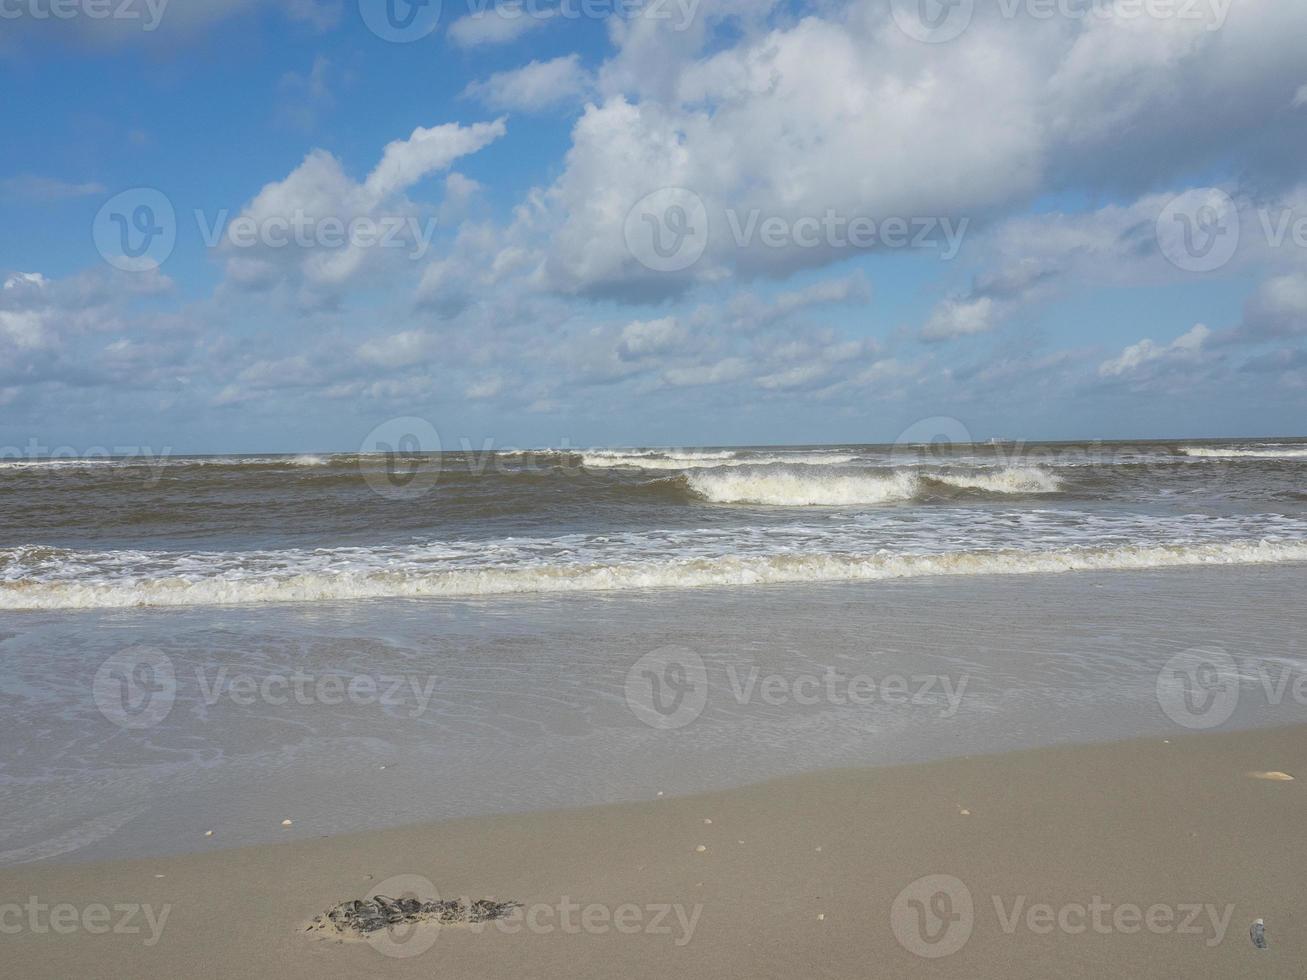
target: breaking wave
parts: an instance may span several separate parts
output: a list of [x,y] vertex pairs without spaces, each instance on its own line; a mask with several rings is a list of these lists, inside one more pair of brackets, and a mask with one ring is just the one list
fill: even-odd
[[1307,561],[1307,542],[1262,540],[1201,544],[1180,543],[1110,547],[1081,546],[1042,551],[1010,549],[919,554],[788,553],[603,564],[564,563],[422,570],[362,566],[348,561],[339,567],[308,571],[283,570],[281,574],[228,574],[196,578],[176,571],[167,577],[145,578],[130,575],[118,580],[7,581],[0,583],[0,609],[22,610],[313,602],[371,598],[490,596],[519,593],[548,593],[875,580],[942,575],[1026,574]]
[[780,506],[848,506],[880,504],[918,499],[937,491],[978,490],[995,494],[1038,494],[1058,492],[1061,483],[1055,475],[1034,467],[1021,467],[976,473],[925,473],[907,470],[873,473],[846,472],[830,473],[770,468],[690,473],[687,477],[688,486],[697,495],[710,502]]
[[1201,458],[1222,458],[1283,459],[1307,458],[1307,447],[1295,448],[1262,448],[1228,449],[1205,447],[1181,447],[1180,452],[1187,456]]

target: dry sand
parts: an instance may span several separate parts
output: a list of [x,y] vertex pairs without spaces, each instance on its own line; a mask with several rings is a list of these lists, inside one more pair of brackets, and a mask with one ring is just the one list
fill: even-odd
[[[88,865],[28,865],[0,871],[0,975],[18,978],[181,978],[552,977],[800,978],[928,975],[970,977],[1300,977],[1307,958],[1307,848],[1302,844],[1307,786],[1307,726],[1049,749],[901,767],[815,773],[719,793],[641,803],[470,820],[222,851],[222,828],[199,842],[213,853]],[[429,880],[443,897],[514,899],[525,907],[503,923],[402,929],[374,943],[315,938],[303,930],[314,915],[346,899],[366,897],[399,874]],[[1248,928],[1263,917],[1268,949],[1255,948]],[[1296,774],[1295,780],[1252,778],[1251,771]],[[289,814],[301,828],[313,815]]]

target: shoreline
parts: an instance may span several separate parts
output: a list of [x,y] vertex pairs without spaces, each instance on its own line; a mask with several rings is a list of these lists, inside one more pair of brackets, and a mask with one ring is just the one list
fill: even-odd
[[[0,870],[0,907],[28,902],[67,903],[81,916],[66,934],[32,929],[30,909],[0,916],[0,926],[23,920],[28,927],[1,940],[15,975],[40,978],[85,975],[92,968],[135,978],[190,976],[314,978],[372,976],[655,976],[673,969],[685,976],[866,976],[868,962],[888,976],[924,971],[943,976],[1290,976],[1303,960],[1306,883],[1294,864],[1307,767],[1307,724],[1291,727],[1037,749],[908,765],[805,773],[720,792],[568,810],[474,818],[163,858],[88,864],[33,864]],[[411,928],[368,941],[332,942],[303,933],[312,917],[341,902],[424,884],[443,897],[522,902],[523,908],[505,923]],[[136,906],[135,932],[93,932],[85,911],[94,904]],[[1268,949],[1254,947],[1248,929],[1264,918]],[[1277,771],[1298,776],[1292,781],[1248,776]]]

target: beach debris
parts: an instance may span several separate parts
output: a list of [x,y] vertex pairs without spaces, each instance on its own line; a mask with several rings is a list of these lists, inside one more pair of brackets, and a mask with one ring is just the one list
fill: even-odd
[[695,847],[696,852],[701,853],[706,852],[707,849],[705,845],[701,844]]
[[315,917],[305,931],[331,933],[336,935],[362,937],[393,926],[431,922],[442,925],[475,923],[504,918],[522,905],[516,902],[497,902],[487,899],[471,901],[460,899],[424,901],[411,897],[395,899],[376,894],[370,899],[358,899],[342,903]]
[[714,822],[709,818],[704,818],[703,822],[704,822],[705,825],[710,825]]
[[281,826],[286,827],[292,826],[293,821],[289,819],[285,819],[281,821]]
[[1265,927],[1263,918],[1258,918],[1252,924],[1250,928],[1250,937],[1254,946],[1259,949],[1266,949],[1268,944],[1265,934]]
[[1250,778],[1273,781],[1294,781],[1294,776],[1281,771],[1252,771],[1246,774]]
[[214,837],[214,830],[207,830],[204,834],[205,838]]
[[820,921],[824,921],[825,917],[825,913],[818,913],[816,918]]

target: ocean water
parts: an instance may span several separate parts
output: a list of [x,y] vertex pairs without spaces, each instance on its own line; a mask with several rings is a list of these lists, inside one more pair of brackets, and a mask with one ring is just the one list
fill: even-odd
[[348,832],[431,820],[692,793],[818,768],[886,764],[1053,744],[1306,721],[1307,441],[596,450],[583,452],[0,461],[0,814],[0,865],[144,856]]
[[1307,441],[1279,441],[593,450],[546,452],[0,460],[0,611],[332,601],[357,598],[465,596],[869,580],[905,577],[1286,562],[1307,560]]

